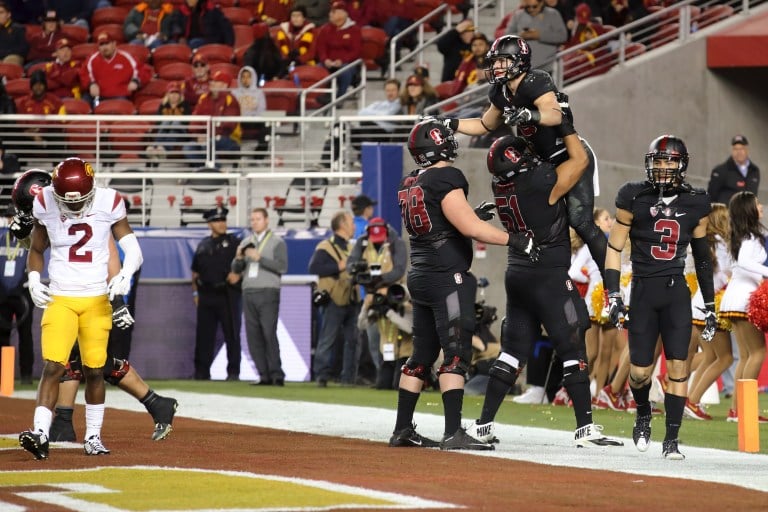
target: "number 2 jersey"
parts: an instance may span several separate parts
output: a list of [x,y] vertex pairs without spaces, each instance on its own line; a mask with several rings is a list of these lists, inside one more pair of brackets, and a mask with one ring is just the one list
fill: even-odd
[[[493,84],[489,92],[489,99],[494,106],[503,112],[505,107],[530,108],[535,108],[534,101],[541,96],[549,92],[553,92],[560,106],[563,115],[573,122],[573,116],[568,103],[568,96],[557,89],[550,75],[546,71],[532,69],[522,80],[513,96],[506,84]],[[567,160],[568,154],[563,141],[559,134],[556,126],[544,126],[531,123],[532,124],[520,124],[517,129],[518,134],[528,140],[535,147],[535,152],[543,158],[557,165]]]
[[413,171],[402,179],[399,187],[398,198],[402,219],[410,237],[411,250],[410,256],[412,270],[435,272],[467,272],[472,264],[472,244],[471,239],[461,234],[448,220],[443,213],[441,202],[447,194],[456,189],[462,189],[466,197],[468,190],[468,183],[462,172],[455,167],[447,166]]
[[51,293],[55,295],[85,297],[107,294],[108,263],[110,255],[111,226],[126,216],[125,206],[121,195],[112,188],[96,188],[92,203],[80,218],[74,219],[66,217],[59,208],[55,200],[52,187],[48,185],[37,195],[33,205],[33,214],[39,223],[46,227],[51,247],[48,269]]
[[532,236],[541,249],[538,263],[532,263],[527,256],[508,250],[508,266],[521,267],[570,267],[570,242],[565,200],[560,199],[553,205],[549,205],[550,194],[557,181],[557,174],[552,164],[544,162],[531,171],[521,173],[504,182],[494,177],[492,187],[500,221],[509,233],[527,233]]
[[615,207],[631,212],[633,216],[630,229],[632,272],[633,277],[683,276],[687,251],[694,230],[702,218],[708,215],[711,209],[710,196],[703,190],[694,188],[687,184],[665,193],[664,202],[659,202],[659,191],[647,181],[626,183],[618,190]]

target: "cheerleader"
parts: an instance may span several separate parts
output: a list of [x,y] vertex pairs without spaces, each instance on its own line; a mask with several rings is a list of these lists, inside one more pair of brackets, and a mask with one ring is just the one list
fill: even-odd
[[[744,191],[735,194],[731,199],[729,205],[730,225],[731,229],[730,254],[734,261],[731,279],[722,298],[721,305],[721,315],[730,320],[740,356],[733,379],[757,379],[766,354],[765,335],[747,319],[747,307],[751,293],[757,289],[763,279],[768,277],[768,266],[763,264],[768,256],[764,244],[764,229],[760,221],[763,213],[762,206],[752,192]],[[736,410],[737,393],[734,389],[731,408],[726,419],[731,422],[739,421]],[[768,418],[759,416],[760,423],[768,423]]]

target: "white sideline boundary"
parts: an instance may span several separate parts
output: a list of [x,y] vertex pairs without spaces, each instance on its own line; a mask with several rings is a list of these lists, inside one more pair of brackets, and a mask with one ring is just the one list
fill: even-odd
[[[502,440],[492,452],[459,452],[468,456],[495,457],[549,465],[628,473],[634,482],[642,482],[642,476],[661,476],[727,484],[768,493],[768,479],[766,475],[768,455],[754,454],[681,445],[680,450],[687,458],[683,461],[668,461],[661,457],[662,429],[654,423],[656,430],[649,450],[643,454],[637,451],[631,439],[623,438],[624,447],[575,448],[571,445],[572,433],[538,428],[497,424],[495,434]],[[211,394],[199,394],[169,389],[156,389],[160,394],[176,398],[180,404],[176,416],[187,418],[379,442],[388,442],[396,415],[392,410],[375,408]],[[416,413],[415,420],[421,435],[440,440],[443,428],[443,415]],[[107,407],[146,413],[144,407],[135,399],[124,393],[109,392],[106,401]],[[14,398],[34,399],[35,391],[16,392]]]

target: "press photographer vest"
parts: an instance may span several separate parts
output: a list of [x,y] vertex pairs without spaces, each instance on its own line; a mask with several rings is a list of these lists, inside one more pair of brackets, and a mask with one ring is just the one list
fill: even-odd
[[[339,306],[346,306],[356,301],[356,290],[352,278],[346,270],[339,273],[338,277],[327,276],[318,278],[318,288],[328,292],[333,303]],[[341,249],[330,240],[326,239],[319,243],[316,250],[323,250],[329,254],[337,263],[349,256],[349,251]]]
[[391,272],[393,268],[393,264],[391,251],[391,247],[388,241],[382,243],[379,250],[376,249],[375,245],[369,241],[366,241],[366,245],[361,258],[370,264],[379,264],[381,267],[381,273],[384,274]]

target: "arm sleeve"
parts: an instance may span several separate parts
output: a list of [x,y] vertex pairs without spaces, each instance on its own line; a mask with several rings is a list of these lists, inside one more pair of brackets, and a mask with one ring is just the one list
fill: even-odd
[[140,269],[143,262],[142,252],[136,236],[133,232],[122,237],[118,242],[125,255],[122,265],[122,272],[130,276]]
[[697,278],[705,305],[714,303],[714,295],[713,272],[710,250],[706,237],[692,239],[690,244],[695,266]]

